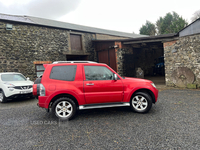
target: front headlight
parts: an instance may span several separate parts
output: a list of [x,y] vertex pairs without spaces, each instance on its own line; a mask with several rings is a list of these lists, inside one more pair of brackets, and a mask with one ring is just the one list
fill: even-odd
[[3,84],[7,85],[7,88],[11,91],[13,91],[15,86],[16,85],[14,85],[10,83],[6,82]]
[[153,83],[150,84],[155,88],[156,88],[156,85]]
[[8,86],[8,88],[12,88],[16,85],[10,84],[12,83],[5,82],[4,84]]

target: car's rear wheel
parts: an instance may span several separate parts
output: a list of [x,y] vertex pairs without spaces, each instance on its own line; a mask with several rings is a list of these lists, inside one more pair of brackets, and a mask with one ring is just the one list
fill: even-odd
[[7,100],[4,94],[3,90],[0,90],[0,103],[4,103],[8,101]]
[[72,99],[65,97],[63,97],[58,99],[53,103],[52,108],[52,113],[61,120],[69,120],[73,118],[76,113],[77,107],[76,109],[76,105]]
[[152,104],[152,99],[150,95],[149,97],[149,94],[142,92],[138,92],[134,94],[131,99],[130,104],[131,102],[131,107],[134,112],[142,113],[146,113],[149,112],[150,108],[151,110]]

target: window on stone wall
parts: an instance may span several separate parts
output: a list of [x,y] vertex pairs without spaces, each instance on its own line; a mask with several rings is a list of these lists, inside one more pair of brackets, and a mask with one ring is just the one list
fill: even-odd
[[78,49],[78,51],[82,50],[82,40],[81,35],[75,34],[70,34],[71,49],[73,51],[77,51]]
[[43,73],[45,69],[43,65],[44,64],[49,64],[53,62],[51,61],[35,61],[33,62],[35,66],[35,72],[37,77],[38,77],[43,74]]
[[43,73],[45,69],[43,65],[44,64],[37,64],[35,65],[36,73],[37,77],[38,77],[43,74]]

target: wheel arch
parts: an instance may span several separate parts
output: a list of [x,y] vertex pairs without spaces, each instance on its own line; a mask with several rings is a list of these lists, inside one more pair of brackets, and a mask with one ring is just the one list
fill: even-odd
[[139,89],[135,91],[134,92],[132,95],[130,100],[131,100],[135,93],[139,92],[143,92],[149,94],[149,95],[152,99],[152,101],[155,105],[155,97],[152,91],[148,89],[142,88],[143,89]]
[[59,98],[63,97],[67,97],[73,100],[78,108],[79,104],[77,100],[73,95],[65,93],[62,94],[59,94],[53,97],[50,102],[49,104],[49,108],[51,108],[54,102]]

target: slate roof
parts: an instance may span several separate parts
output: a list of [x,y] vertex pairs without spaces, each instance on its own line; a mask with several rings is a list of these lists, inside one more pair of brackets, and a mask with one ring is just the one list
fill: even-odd
[[200,21],[200,18],[197,19],[185,27],[179,31],[179,33],[187,28],[193,24],[198,21]]
[[146,35],[142,35],[130,33],[121,32],[117,31],[103,29],[92,27],[91,27],[80,25],[69,23],[58,21],[47,19],[35,17],[27,16],[10,15],[6,14],[0,14],[0,20],[12,21],[15,22],[31,24],[45,26],[49,27],[65,29],[79,31],[92,33],[96,33],[110,35],[124,37],[132,38],[147,37]]
[[200,18],[197,19],[193,22],[181,30],[179,32],[179,37],[192,35],[197,34],[199,34],[200,32]]

